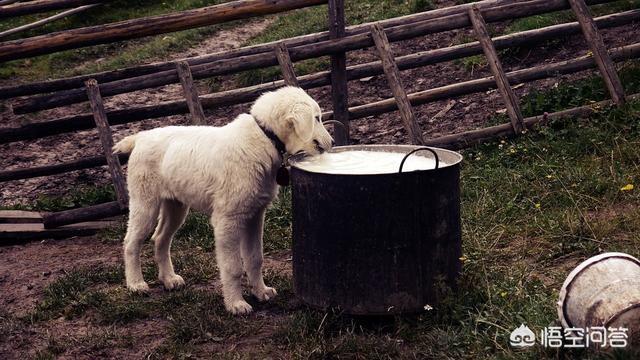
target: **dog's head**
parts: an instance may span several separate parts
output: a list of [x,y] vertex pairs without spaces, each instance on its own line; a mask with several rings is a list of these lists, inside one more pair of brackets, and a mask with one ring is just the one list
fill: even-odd
[[307,155],[314,155],[331,149],[333,140],[331,136],[322,123],[322,112],[318,104],[302,89],[295,87],[287,86],[272,92],[265,93],[258,98],[251,109],[251,115],[277,135],[285,145],[287,152],[291,154],[303,153]]

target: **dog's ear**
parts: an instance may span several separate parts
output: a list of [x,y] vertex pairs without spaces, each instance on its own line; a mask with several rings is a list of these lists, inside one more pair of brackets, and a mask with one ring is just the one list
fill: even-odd
[[288,126],[294,130],[297,136],[305,142],[307,142],[312,139],[316,122],[313,115],[312,108],[308,104],[302,103],[294,104],[291,115],[288,119]]

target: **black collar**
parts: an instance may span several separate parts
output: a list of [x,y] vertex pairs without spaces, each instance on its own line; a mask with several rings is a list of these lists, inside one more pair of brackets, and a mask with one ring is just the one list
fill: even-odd
[[254,118],[254,119],[259,127],[263,132],[271,141],[283,159],[286,152],[286,148],[285,145],[275,133],[269,129],[266,128],[259,123],[255,117]]

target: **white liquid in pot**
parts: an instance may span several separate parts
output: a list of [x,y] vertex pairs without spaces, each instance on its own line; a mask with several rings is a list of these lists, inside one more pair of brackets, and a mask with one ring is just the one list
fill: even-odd
[[[363,151],[345,151],[333,153],[324,153],[320,155],[309,157],[299,162],[295,162],[295,166],[307,171],[320,173],[339,174],[379,174],[398,173],[400,164],[406,153]],[[426,155],[422,156],[417,153],[410,155],[405,162],[403,168],[403,172],[407,172],[419,170],[429,170],[435,168],[435,160],[432,154],[425,151]],[[439,167],[443,167],[447,165],[440,160]]]

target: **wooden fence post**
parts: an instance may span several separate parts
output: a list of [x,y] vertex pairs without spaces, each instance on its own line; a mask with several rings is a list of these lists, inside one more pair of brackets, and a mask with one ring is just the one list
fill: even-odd
[[623,104],[625,100],[624,90],[613,63],[605,46],[601,35],[587,6],[583,0],[569,0],[572,9],[576,16],[585,37],[611,96],[613,102],[617,105]]
[[275,49],[275,53],[278,60],[282,73],[285,85],[299,87],[299,85],[291,59],[285,42],[281,42],[276,45]]
[[520,133],[524,128],[523,116],[519,106],[518,101],[510,85],[496,51],[495,47],[487,29],[486,24],[480,12],[479,8],[473,5],[468,11],[469,16],[475,32],[482,47],[492,73],[493,73],[498,89],[502,96],[515,133]]
[[177,73],[181,83],[188,108],[192,118],[192,123],[198,125],[202,125],[206,124],[204,112],[200,102],[198,93],[194,83],[189,64],[185,61],[178,61],[176,64]]
[[111,131],[105,113],[102,99],[96,79],[90,79],[85,82],[87,94],[89,99],[97,128],[114,186],[117,198],[117,202],[121,209],[126,209],[128,206],[128,197],[123,172],[117,155],[113,153],[113,140]]
[[377,23],[371,26],[371,33],[377,49],[380,58],[382,62],[384,72],[397,104],[401,117],[410,139],[413,144],[421,145],[425,143],[422,134],[422,130],[417,122],[411,105],[400,78],[400,73],[396,63],[387,37],[381,24]]
[[[338,145],[344,145],[348,144],[350,136],[349,125],[348,102],[348,93],[346,69],[346,52],[331,54],[331,87],[334,119],[342,123],[344,126],[339,127],[334,131],[335,143]],[[344,0],[328,0],[329,18],[329,31],[331,39],[337,39],[345,36]]]

